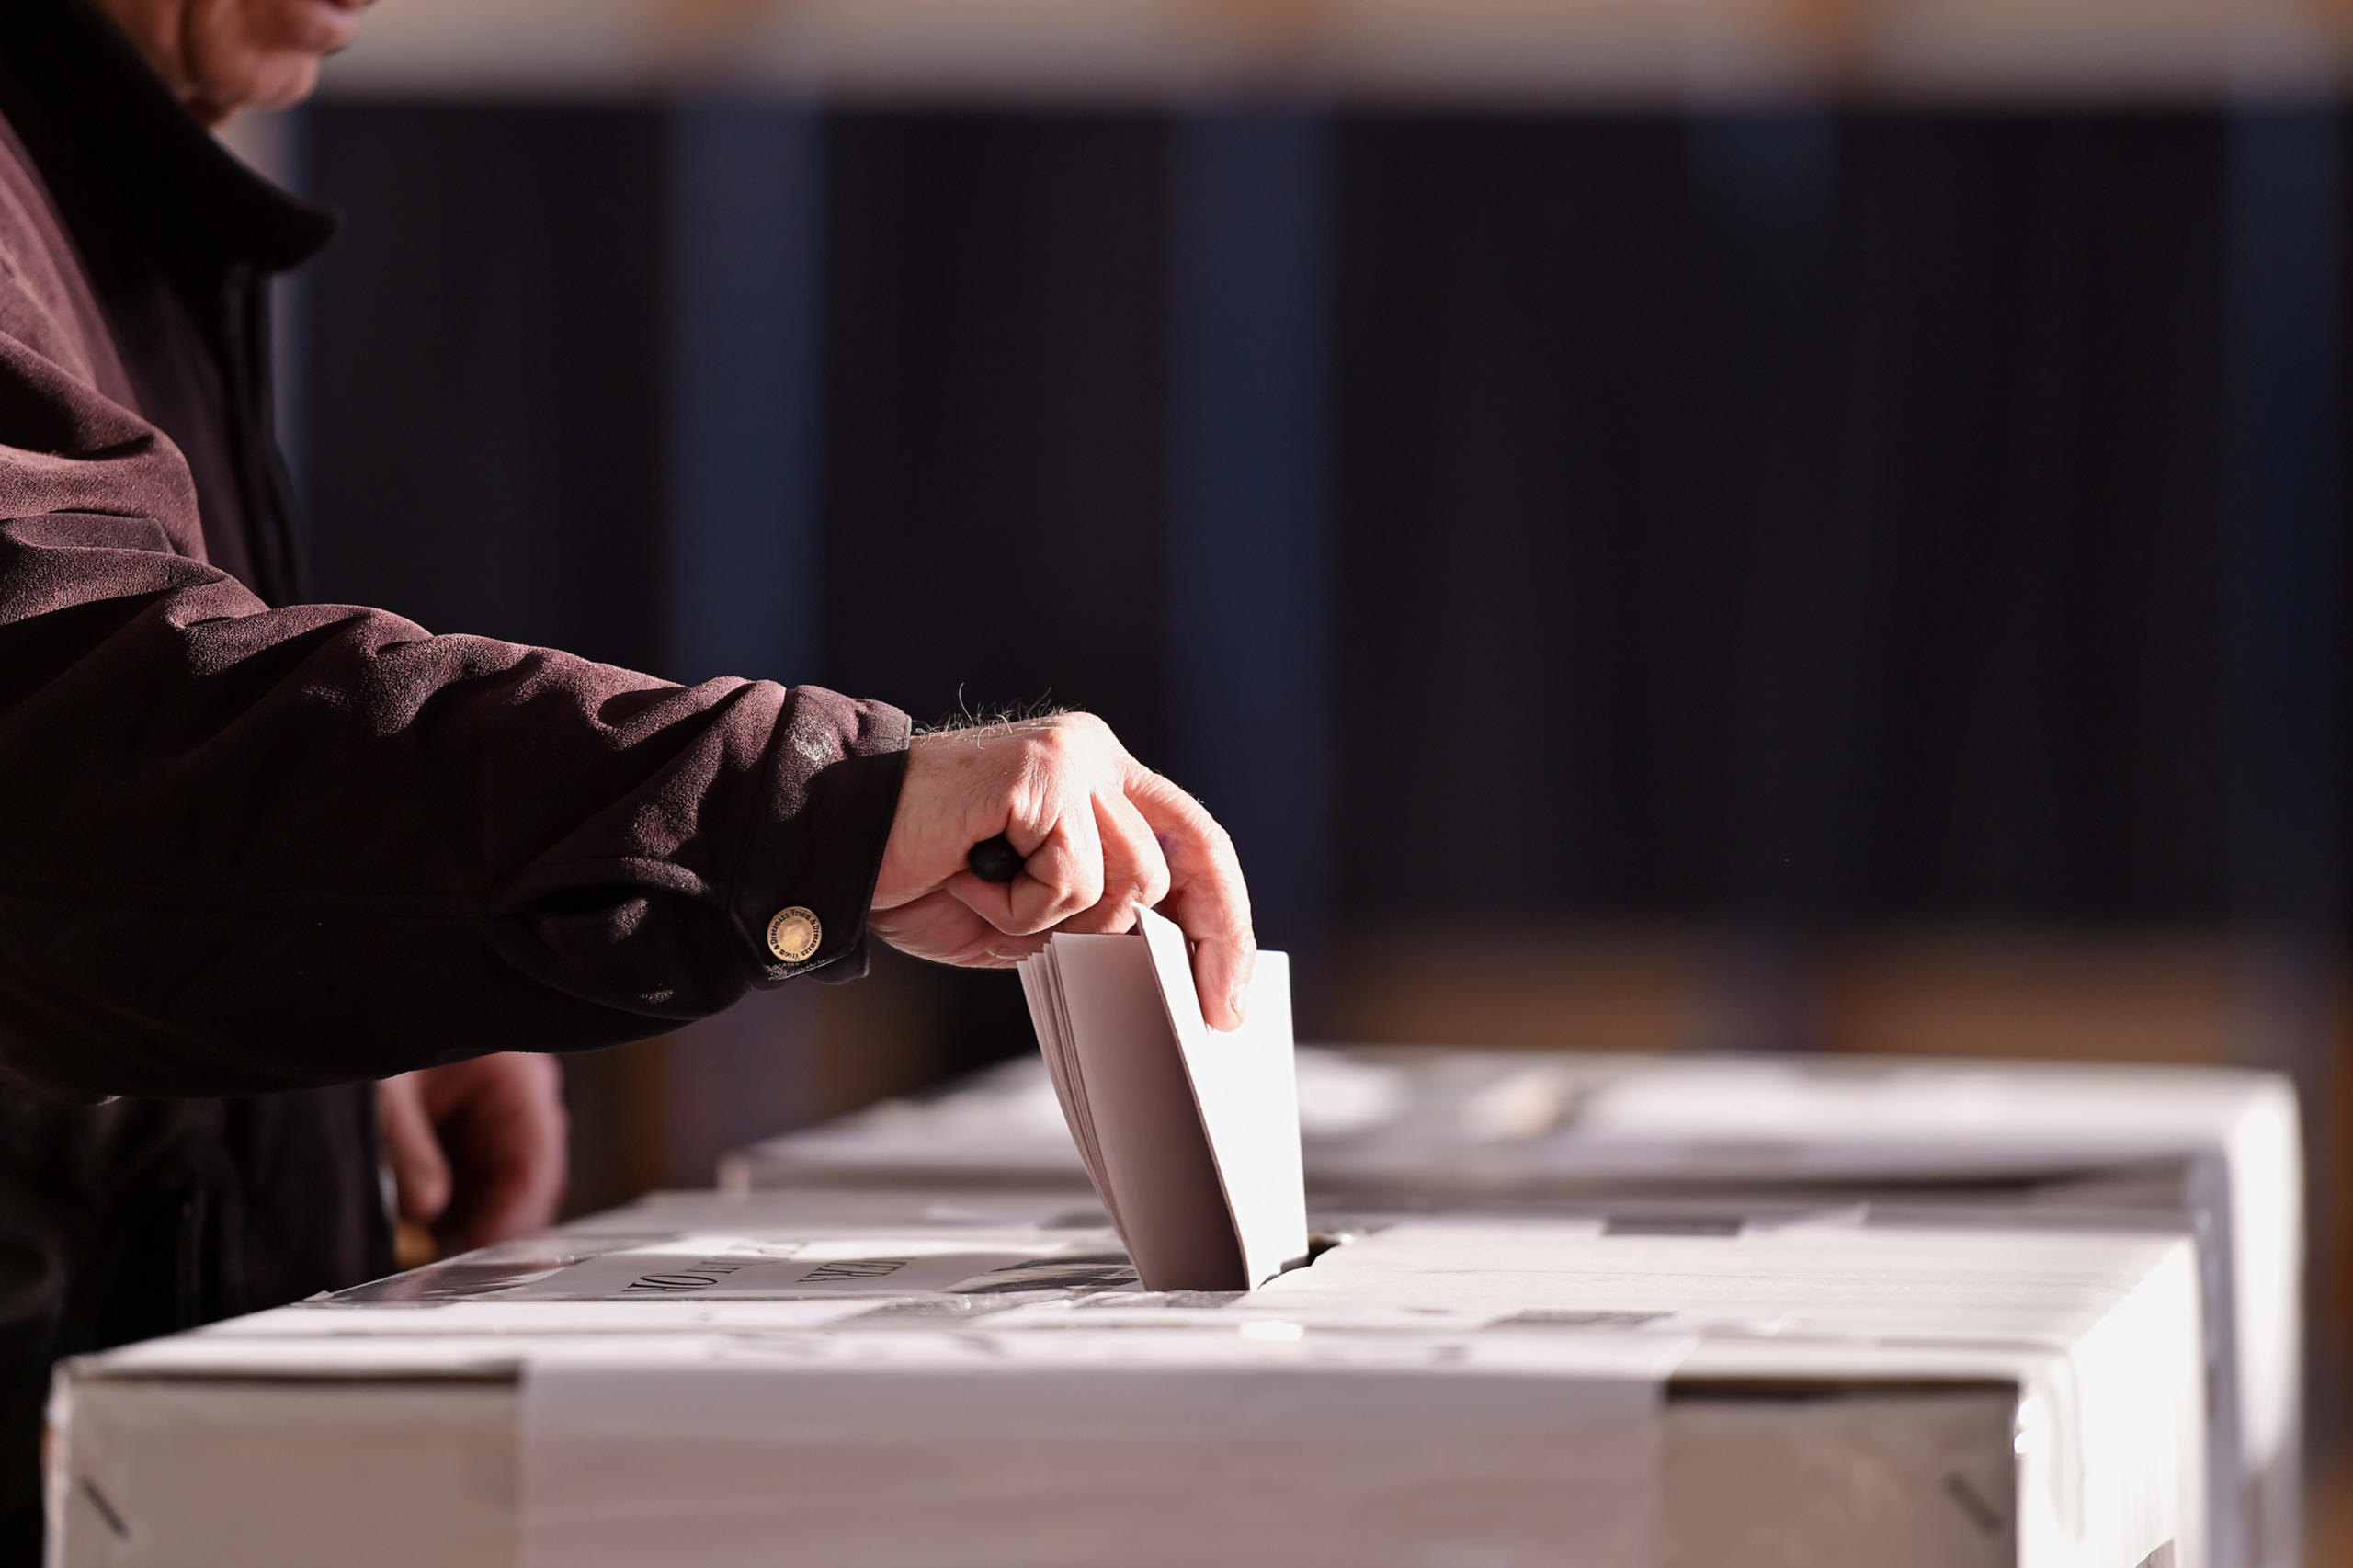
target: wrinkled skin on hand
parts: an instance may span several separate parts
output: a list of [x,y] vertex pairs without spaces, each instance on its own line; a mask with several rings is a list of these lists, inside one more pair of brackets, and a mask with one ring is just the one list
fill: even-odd
[[[966,966],[1006,967],[1041,949],[1051,931],[1116,933],[1133,928],[1139,909],[1153,908],[1173,920],[1194,944],[1193,964],[1205,1017],[1215,1028],[1233,1029],[1242,1023],[1256,951],[1247,892],[1231,840],[1196,800],[1131,757],[1102,721],[1083,713],[915,736],[870,916],[870,927],[890,944],[920,957]],[[1024,858],[1023,870],[1006,884],[983,882],[965,864],[972,846],[1002,833]]]

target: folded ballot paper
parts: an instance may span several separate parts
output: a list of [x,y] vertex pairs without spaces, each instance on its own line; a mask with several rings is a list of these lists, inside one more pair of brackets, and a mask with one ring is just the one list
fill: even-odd
[[[1832,1057],[1645,1057],[1577,1052],[1300,1048],[1297,1057],[1304,1165],[1311,1200],[1320,1208],[1439,1203],[1495,1212],[1629,1213],[1702,1224],[1722,1209],[1861,1204],[1875,1220],[1940,1225],[2124,1227],[2186,1233],[2200,1249],[2214,1407],[2211,1431],[2211,1558],[2217,1568],[2291,1568],[2300,1562],[2302,1176],[2295,1094],[2277,1074],[2209,1068]],[[1006,1196],[1078,1191],[1084,1178],[1042,1069],[1028,1062],[1006,1065],[920,1101],[900,1101],[739,1152],[722,1164],[722,1185],[733,1190],[993,1190]]]
[[64,1364],[52,1399],[51,1556],[60,1568],[182,1564],[639,1568],[647,1562],[874,1568],[1176,1568],[1211,1562],[1250,1568],[2205,1568],[2199,1298],[2188,1243],[2164,1234],[1881,1226],[1843,1210],[1669,1230],[1640,1219],[1322,1215],[1336,1244],[1250,1291],[1149,1291],[1097,1214],[877,1222],[873,1204],[785,1196],[675,1195],[361,1289]]
[[1123,935],[1057,935],[1020,966],[1021,979],[1056,1099],[1088,1176],[1148,1289],[1243,1290],[1305,1261],[1307,1242],[1286,954],[1259,952],[1245,1026],[1232,1034],[1211,1030],[1203,1021],[1185,938],[1176,925],[1147,910],[1136,932]]

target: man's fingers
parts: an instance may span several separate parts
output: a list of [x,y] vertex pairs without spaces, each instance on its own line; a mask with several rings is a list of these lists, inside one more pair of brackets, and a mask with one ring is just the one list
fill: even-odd
[[541,1169],[512,1164],[491,1167],[468,1210],[460,1246],[467,1250],[542,1230],[552,1222],[561,1194],[560,1184],[551,1191]]
[[[999,927],[1017,935],[1042,932],[1100,902],[1105,887],[1104,846],[1095,817],[1083,796],[1064,801],[1043,842],[1026,858],[1022,874],[1006,886],[1013,923]],[[1017,824],[1012,835],[1017,845],[1022,836]]]
[[[1250,986],[1255,969],[1256,939],[1232,940],[1201,939],[1195,947],[1192,957],[1197,986],[1204,999],[1204,1018],[1215,1028],[1226,1031],[1239,1029],[1247,1019]],[[1224,997],[1222,1006],[1213,999]]]
[[1120,896],[1133,907],[1154,908],[1167,897],[1171,888],[1171,872],[1157,832],[1122,791],[1097,797],[1097,817],[1105,854],[1105,903]]
[[[1009,883],[986,883],[968,870],[958,872],[945,883],[947,890],[999,930],[1012,935],[1032,935],[1049,930],[1102,902],[1106,884],[1105,849],[1096,818],[1082,796],[1056,816],[1036,845],[1026,852],[1023,868]],[[1016,821],[1006,832],[1017,849],[1037,827]]]
[[1116,934],[1134,928],[1137,910],[1155,907],[1166,898],[1170,883],[1169,869],[1156,834],[1134,806],[1120,794],[1097,796],[1095,808],[1102,852],[1102,897],[1091,907],[1063,921],[1057,928],[1073,932]]
[[415,1223],[428,1225],[439,1218],[449,1203],[452,1183],[451,1171],[426,1107],[418,1076],[411,1073],[378,1083],[379,1126],[383,1156],[393,1176],[398,1216]]
[[1192,938],[1195,977],[1206,1020],[1218,1029],[1236,1029],[1245,1019],[1256,950],[1247,892],[1230,837],[1200,804],[1168,780],[1137,767],[1128,782],[1127,796],[1157,834],[1169,869],[1171,892],[1160,909]]
[[440,1141],[460,1178],[458,1198],[439,1226],[447,1243],[459,1249],[470,1249],[543,1229],[554,1220],[566,1175],[566,1120],[563,1106],[561,1067],[552,1058],[527,1053],[495,1053],[428,1072],[426,1102]]
[[[1012,936],[998,929],[963,902],[952,885],[896,909],[870,915],[870,928],[892,947],[926,960],[966,967],[1006,968],[1044,946],[1043,935]],[[991,886],[967,877],[976,890]]]

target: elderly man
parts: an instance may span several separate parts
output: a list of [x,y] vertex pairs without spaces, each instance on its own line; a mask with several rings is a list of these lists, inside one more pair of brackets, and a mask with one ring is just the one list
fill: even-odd
[[[207,131],[243,107],[295,102],[360,19],[347,0],[9,0],[0,7],[0,1496],[8,1551],[26,1556],[39,1537],[35,1464],[40,1392],[54,1358],[351,1283],[388,1267],[378,1119],[413,1213],[453,1204],[460,1239],[476,1243],[546,1219],[562,1179],[562,1117],[549,1053],[643,1038],[793,977],[855,978],[871,937],[953,964],[1007,964],[1054,929],[1125,930],[1140,906],[1160,906],[1189,932],[1210,1021],[1236,1025],[1253,952],[1246,897],[1227,838],[1196,804],[1084,716],[915,739],[899,711],[819,689],[730,679],[685,688],[554,652],[429,632],[375,610],[295,605],[290,497],[269,431],[266,280],[324,245],[333,222],[249,174]],[[967,851],[1003,832],[1027,861],[1010,884],[973,877]]]

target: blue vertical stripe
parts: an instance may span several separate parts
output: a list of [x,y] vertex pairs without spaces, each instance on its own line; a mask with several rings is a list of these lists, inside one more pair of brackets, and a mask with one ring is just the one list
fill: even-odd
[[1262,942],[1290,949],[1312,963],[1329,918],[1331,821],[1330,482],[1332,135],[1328,116],[1311,108],[1249,108],[1180,113],[1171,130],[1169,699],[1174,776],[1203,799],[1234,835],[1250,880]]
[[[2335,933],[2341,915],[2337,673],[2339,352],[2343,206],[2342,124],[2335,110],[2276,106],[2236,112],[2227,131],[2225,314],[2229,442],[2230,834],[2234,914],[2243,931],[2235,1050],[2242,1060],[2292,1074],[2309,1116],[2336,1102],[2342,1022]],[[2215,1487],[2219,1568],[2290,1568],[2301,1556],[2296,1477],[2290,1473],[2252,1494]],[[2314,1234],[2334,1233],[2342,1157],[2322,1122],[2306,1130]],[[2234,1452],[2240,1441],[2230,1408],[2216,1409],[2218,1452]],[[2320,1390],[2342,1385],[2343,1365],[2322,1346]]]
[[2262,926],[2315,930],[2332,925],[2337,913],[2336,664],[2338,356],[2341,195],[2340,123],[2333,110],[2271,108],[2238,112],[2228,131],[2226,290],[2232,540],[2230,601],[2234,901],[2241,919]]
[[815,676],[823,650],[822,550],[819,487],[824,236],[823,121],[812,106],[713,100],[679,105],[671,123],[672,506],[668,621],[673,676],[687,681],[739,674],[797,683]]
[[[668,674],[688,681],[738,675],[801,684],[819,675],[824,634],[820,471],[824,238],[822,115],[810,105],[707,100],[676,106],[669,126],[671,394]],[[676,1185],[704,1185],[726,1148],[813,1119],[817,1109],[814,1002],[804,986],[753,994],[730,1011],[675,1031],[665,1044],[662,1109],[665,1178]]]

